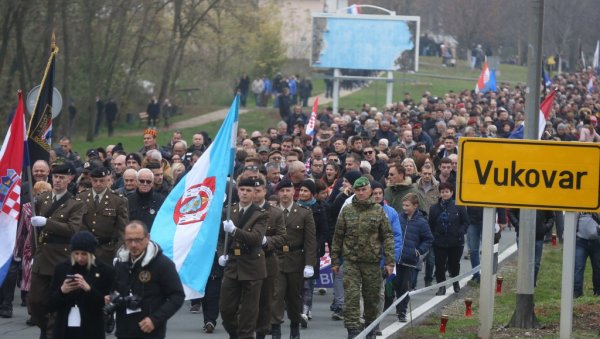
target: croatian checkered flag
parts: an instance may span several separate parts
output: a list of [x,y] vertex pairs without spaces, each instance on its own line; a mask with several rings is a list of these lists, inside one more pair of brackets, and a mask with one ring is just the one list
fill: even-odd
[[12,260],[12,256],[16,240],[16,233],[20,209],[21,178],[23,165],[23,160],[27,139],[25,131],[25,123],[22,94],[19,90],[18,97],[18,105],[11,125],[0,150],[0,264],[0,285],[2,284]]
[[309,121],[308,125],[305,131],[305,134],[312,137],[315,133],[315,124],[317,116],[318,106],[318,97],[316,97],[315,100],[312,111]]

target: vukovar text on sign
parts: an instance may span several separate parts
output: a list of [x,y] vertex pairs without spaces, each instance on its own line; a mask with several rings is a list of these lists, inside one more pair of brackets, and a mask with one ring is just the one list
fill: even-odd
[[495,207],[506,207],[576,211],[600,211],[600,144],[569,142],[468,138],[460,138],[459,165],[457,183],[457,200],[458,204]]

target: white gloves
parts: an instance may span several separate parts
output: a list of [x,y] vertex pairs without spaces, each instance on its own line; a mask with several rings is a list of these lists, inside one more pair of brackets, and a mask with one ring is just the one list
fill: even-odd
[[225,267],[226,264],[228,260],[228,255],[223,255],[218,258],[218,264],[223,267]]
[[225,232],[230,233],[234,233],[236,228],[236,227],[232,221],[231,220],[227,220],[223,222],[223,228]]
[[304,273],[303,274],[304,278],[310,278],[314,275],[314,271],[313,266],[306,265],[304,269]]
[[45,226],[47,222],[47,218],[42,216],[33,216],[31,219],[31,224],[36,227],[40,227]]
[[263,236],[262,243],[263,247],[267,242],[267,240],[266,236]]

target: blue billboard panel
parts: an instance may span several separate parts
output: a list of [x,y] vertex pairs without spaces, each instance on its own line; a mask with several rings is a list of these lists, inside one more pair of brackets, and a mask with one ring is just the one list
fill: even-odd
[[332,68],[393,71],[398,70],[409,70],[414,68],[414,59],[416,22],[412,21],[401,20],[388,16],[377,16],[376,19],[366,15],[358,16],[322,16],[313,18],[313,40],[311,65],[317,68]]

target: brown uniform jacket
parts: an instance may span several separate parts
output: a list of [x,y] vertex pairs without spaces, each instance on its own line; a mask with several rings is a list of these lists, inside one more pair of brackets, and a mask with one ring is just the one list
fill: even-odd
[[269,219],[266,232],[267,242],[263,247],[266,256],[267,274],[269,276],[277,275],[279,271],[278,259],[276,253],[276,248],[282,248],[287,243],[287,239],[283,213],[278,207],[273,207],[267,202],[262,207],[269,213]]
[[316,233],[312,210],[294,203],[287,218],[284,217],[286,226],[287,243],[283,246],[276,249],[279,255],[280,271],[287,273],[294,272],[303,272],[305,265],[315,266],[317,257],[316,250]]
[[36,215],[43,216],[47,218],[46,224],[38,235],[37,246],[31,271],[43,275],[53,276],[54,272],[54,268],[57,264],[66,260],[70,255],[70,240],[73,234],[79,231],[82,222],[83,210],[83,204],[78,198],[74,198],[68,191],[61,199],[56,202],[56,208],[53,208],[52,197],[52,192],[48,192],[40,195],[35,204]]
[[81,192],[78,196],[85,205],[84,210],[82,229],[86,229],[95,235],[99,244],[95,252],[96,256],[106,264],[112,267],[113,259],[117,250],[122,243],[124,229],[129,220],[128,213],[128,199],[108,188],[97,206],[95,205],[92,189]]
[[[231,219],[237,228],[234,234],[229,236],[227,247],[228,260],[224,270],[224,276],[232,279],[243,280],[259,280],[264,279],[267,275],[265,256],[262,246],[262,239],[265,234],[269,217],[268,213],[263,209],[253,204],[251,206],[251,211],[247,211],[240,221],[239,205],[233,204],[231,212]],[[225,236],[222,225],[219,225],[220,229],[219,241],[218,245],[219,253],[223,253],[224,240]]]

